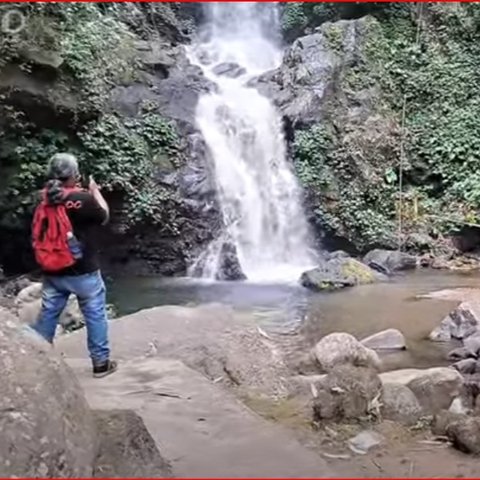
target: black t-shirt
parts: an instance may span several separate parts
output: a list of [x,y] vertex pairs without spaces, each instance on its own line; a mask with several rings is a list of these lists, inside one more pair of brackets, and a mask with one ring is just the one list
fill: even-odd
[[107,219],[107,213],[100,206],[93,196],[93,195],[86,191],[76,191],[69,194],[65,200],[65,206],[76,237],[81,244],[83,256],[74,265],[63,270],[54,275],[80,275],[94,272],[100,268],[99,258],[95,238],[95,234],[96,228],[104,224]]

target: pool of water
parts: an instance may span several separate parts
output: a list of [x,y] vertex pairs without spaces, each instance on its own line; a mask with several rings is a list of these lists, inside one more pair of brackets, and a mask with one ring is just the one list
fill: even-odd
[[480,275],[423,270],[396,277],[390,282],[355,287],[332,293],[316,293],[310,292],[295,284],[255,284],[247,282],[207,282],[190,279],[171,279],[149,277],[135,278],[117,278],[109,282],[110,300],[122,315],[158,305],[194,305],[213,302],[229,305],[236,309],[253,312],[264,329],[286,334],[294,331],[298,333],[306,349],[326,334],[334,332],[347,332],[361,338],[387,328],[398,328],[407,338],[408,351],[384,355],[385,369],[429,366],[446,364],[446,353],[455,345],[435,344],[426,339],[428,334],[454,306],[454,302],[430,299],[417,299],[418,295],[445,288],[470,287],[480,285]]

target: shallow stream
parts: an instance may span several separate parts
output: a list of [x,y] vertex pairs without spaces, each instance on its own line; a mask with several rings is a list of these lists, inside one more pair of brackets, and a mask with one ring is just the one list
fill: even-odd
[[194,279],[142,277],[117,278],[110,282],[109,295],[119,314],[124,315],[146,308],[162,305],[195,305],[213,302],[227,304],[236,309],[253,312],[263,330],[286,334],[297,332],[305,347],[312,345],[323,336],[332,332],[347,332],[361,338],[387,328],[398,328],[407,338],[408,351],[384,355],[385,370],[397,368],[419,368],[447,364],[446,354],[453,346],[432,343],[426,339],[427,335],[456,304],[445,300],[420,299],[416,297],[442,288],[473,287],[480,285],[480,274],[464,274],[425,270],[399,276],[389,282],[356,287],[332,293],[313,293],[293,284],[259,284],[235,282],[208,282]]

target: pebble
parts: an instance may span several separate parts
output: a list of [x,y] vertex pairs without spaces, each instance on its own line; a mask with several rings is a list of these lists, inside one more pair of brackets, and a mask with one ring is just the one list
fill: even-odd
[[349,440],[349,448],[355,453],[360,454],[364,454],[368,453],[368,451],[377,446],[384,441],[384,437],[378,433],[370,430],[366,430],[361,432],[357,435]]

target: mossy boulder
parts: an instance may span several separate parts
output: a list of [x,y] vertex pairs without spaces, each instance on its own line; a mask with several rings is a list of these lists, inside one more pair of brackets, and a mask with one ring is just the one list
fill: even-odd
[[322,263],[317,267],[303,273],[300,279],[300,283],[305,287],[315,291],[336,290],[357,285],[368,284],[372,283],[380,278],[378,274],[368,266],[357,260],[348,257],[346,258],[332,258]]
[[349,278],[353,278],[356,284],[364,284],[373,283],[376,279],[374,271],[369,267],[361,262],[351,258],[344,260],[341,270],[342,274]]

